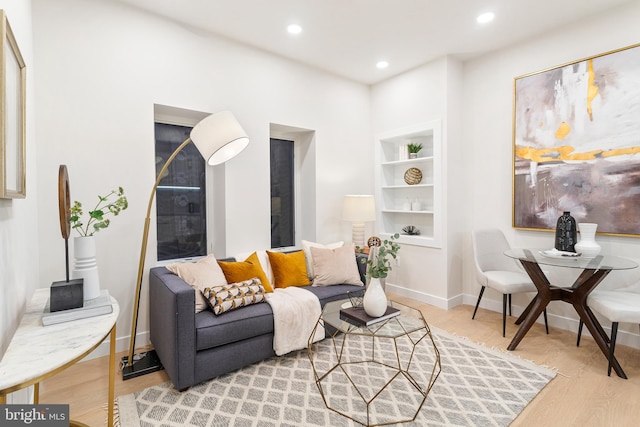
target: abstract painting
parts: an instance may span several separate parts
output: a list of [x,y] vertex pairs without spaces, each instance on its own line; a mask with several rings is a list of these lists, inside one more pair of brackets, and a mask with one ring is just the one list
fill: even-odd
[[565,211],[569,211],[576,221],[597,223],[599,233],[627,235],[640,235],[640,45],[635,45],[557,67],[514,78],[513,152],[513,227],[525,229],[555,229],[558,217]]

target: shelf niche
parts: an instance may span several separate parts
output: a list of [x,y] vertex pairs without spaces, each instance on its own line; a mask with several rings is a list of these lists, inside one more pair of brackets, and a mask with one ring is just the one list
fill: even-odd
[[[441,141],[441,120],[435,120],[379,134],[376,138],[376,195],[377,223],[379,234],[384,238],[396,233],[400,234],[399,242],[413,245],[440,248],[441,244]],[[416,158],[409,158],[407,147],[410,143],[423,145]],[[401,230],[410,224],[420,230],[420,235],[408,235]],[[418,169],[420,174],[408,172],[412,168]],[[415,176],[421,174],[421,179],[414,184],[417,180]]]

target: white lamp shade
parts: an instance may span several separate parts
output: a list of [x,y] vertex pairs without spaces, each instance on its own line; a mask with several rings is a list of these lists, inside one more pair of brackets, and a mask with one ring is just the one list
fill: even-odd
[[343,220],[355,222],[360,222],[375,221],[376,217],[374,196],[370,195],[344,195],[343,212]]
[[223,163],[239,154],[249,143],[248,137],[234,116],[230,111],[221,111],[207,117],[198,123],[192,130],[190,134],[190,138],[209,165],[217,165]]

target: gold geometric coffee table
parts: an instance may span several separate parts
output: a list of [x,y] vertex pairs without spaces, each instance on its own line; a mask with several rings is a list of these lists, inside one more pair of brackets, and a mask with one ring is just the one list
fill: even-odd
[[[340,318],[340,308],[351,306],[348,299],[326,304],[311,335],[313,338],[317,328],[324,328],[327,339],[315,344],[308,342],[308,354],[313,370],[315,382],[327,408],[364,426],[377,426],[414,421],[441,371],[440,355],[427,324],[420,311],[390,300],[389,305],[401,310],[400,315],[369,326],[357,325]],[[421,354],[418,360],[417,351]]]

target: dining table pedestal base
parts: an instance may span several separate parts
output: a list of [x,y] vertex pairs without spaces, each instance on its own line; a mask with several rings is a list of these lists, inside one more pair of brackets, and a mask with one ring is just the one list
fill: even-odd
[[[581,264],[575,264],[575,268],[583,268],[583,270],[570,287],[561,287],[552,285],[539,265],[539,261],[531,250],[512,250],[504,253],[508,256],[519,259],[525,270],[532,280],[537,289],[538,293],[518,318],[515,323],[520,326],[507,349],[511,351],[515,350],[521,341],[551,301],[563,301],[572,305],[580,318],[588,329],[599,348],[608,360],[611,356],[611,366],[620,378],[628,379],[617,359],[609,353],[610,340],[606,332],[587,305],[588,296],[613,269],[634,268],[633,265],[621,267],[603,262],[603,256],[598,256],[590,260],[581,260]],[[563,267],[568,266],[572,268],[573,264],[566,264],[568,260],[562,260],[562,263],[545,262],[545,264]]]

